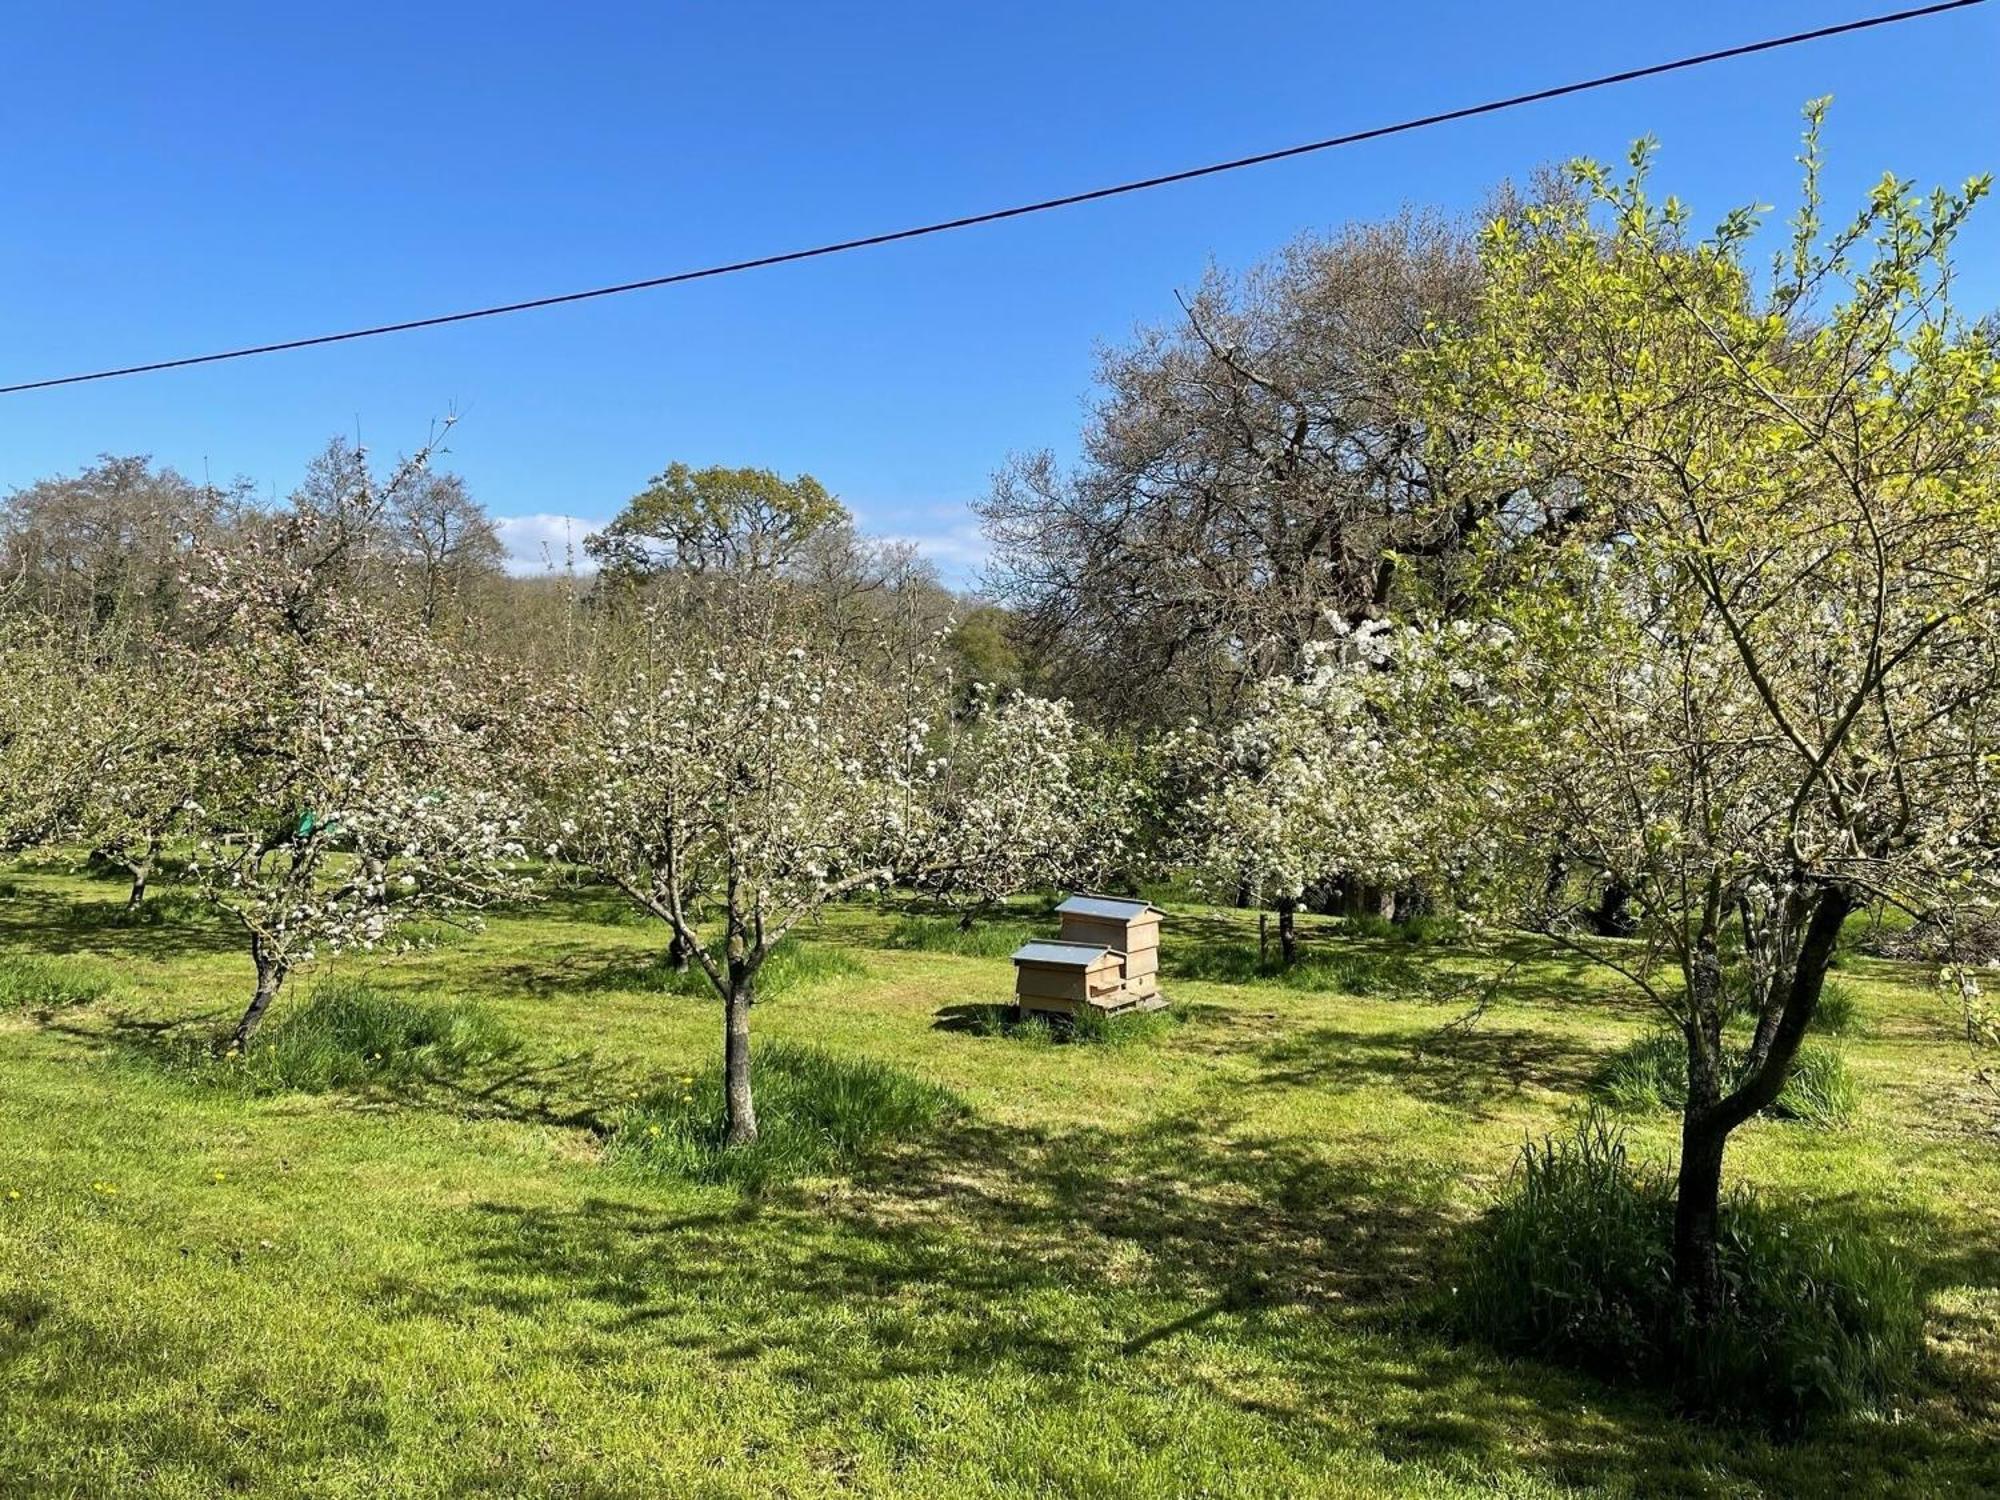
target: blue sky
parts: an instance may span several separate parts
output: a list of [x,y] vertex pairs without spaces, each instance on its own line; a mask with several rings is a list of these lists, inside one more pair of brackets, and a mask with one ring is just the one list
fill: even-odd
[[[1891,7],[1886,3],[1456,5],[1135,3],[742,3],[693,5],[21,5],[0,24],[9,73],[0,108],[9,147],[0,178],[0,383],[317,332],[644,276],[932,219],[1257,150]],[[1739,201],[1790,202],[1799,105],[1831,92],[1829,200],[1843,209],[1887,168],[1931,185],[2000,166],[2000,4],[1098,205],[817,263],[432,332],[0,399],[0,487],[78,468],[100,452],[149,453],[196,476],[246,474],[282,494],[329,435],[356,432],[381,452],[412,446],[447,408],[463,414],[449,457],[528,559],[566,516],[601,521],[670,460],[810,470],[842,496],[871,532],[919,538],[953,577],[968,577],[979,548],[968,506],[1011,450],[1073,448],[1099,348],[1166,316],[1209,261],[1247,265],[1295,234],[1422,203],[1469,209],[1499,180],[1581,152],[1614,158],[1645,131],[1661,138],[1660,182],[1711,220]],[[1961,245],[1967,301],[2000,305],[2000,205],[1990,205]]]

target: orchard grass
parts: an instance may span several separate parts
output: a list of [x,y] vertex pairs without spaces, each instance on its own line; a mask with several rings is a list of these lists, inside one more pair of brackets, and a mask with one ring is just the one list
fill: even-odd
[[[620,1151],[620,1127],[655,1120],[699,1139],[719,1052],[720,1002],[693,990],[607,977],[654,974],[665,934],[586,885],[508,910],[476,937],[306,970],[271,1007],[272,1046],[291,1019],[314,1087],[217,1088],[184,1060],[228,1033],[254,980],[235,935],[211,920],[74,921],[76,906],[124,901],[116,885],[31,862],[0,871],[0,962],[52,965],[105,983],[77,1003],[0,1010],[0,1493],[11,1495],[1113,1495],[1978,1494],[1990,1483],[2000,1429],[2000,1128],[1919,971],[1855,956],[1841,966],[1857,1024],[1840,1041],[1858,1089],[1844,1129],[1758,1120],[1731,1142],[1729,1179],[1900,1244],[1918,1267],[1930,1307],[1922,1369],[1894,1412],[1818,1425],[1797,1442],[1676,1416],[1668,1397],[1450,1339],[1439,1308],[1461,1232],[1495,1201],[1525,1140],[1570,1126],[1607,1060],[1655,1025],[1590,965],[1508,944],[1501,955],[1300,923],[1308,973],[1279,979],[1257,965],[1255,916],[1173,903],[1165,932],[1171,1019],[1117,1045],[1036,1045],[968,1020],[1009,999],[1007,959],[912,941],[907,912],[857,903],[808,929],[794,975],[753,1010],[758,1046],[818,1049],[869,1123],[864,1152],[805,1152],[755,1189]],[[430,1051],[388,1089],[352,1073],[341,1049],[404,1034]],[[1665,1160],[1676,1120],[1664,1110],[1624,1120],[1634,1154]],[[321,984],[348,985],[347,1019],[315,1031],[302,1018]],[[1501,957],[1524,959],[1472,1024],[1457,1027]],[[783,1115],[776,1068],[759,1102]]]

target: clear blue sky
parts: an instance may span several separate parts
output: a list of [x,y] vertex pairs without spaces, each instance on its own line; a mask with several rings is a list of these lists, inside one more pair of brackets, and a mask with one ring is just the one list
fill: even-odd
[[[12,5],[0,31],[9,73],[0,104],[8,150],[0,174],[0,383],[333,329],[638,277],[941,217],[1275,146],[1890,7],[1887,0],[1756,4],[1210,4],[1180,0],[737,4]],[[1931,185],[2000,166],[2000,4],[1053,215],[791,268],[460,327],[0,400],[0,487],[77,468],[102,451],[149,453],[196,476],[247,474],[282,494],[329,435],[356,430],[378,451],[412,446],[447,407],[464,413],[448,460],[498,516],[604,518],[671,459],[813,471],[877,533],[919,537],[960,577],[977,549],[967,507],[1010,450],[1073,447],[1098,347],[1166,316],[1209,259],[1242,266],[1304,229],[1390,213],[1406,201],[1469,209],[1498,180],[1580,152],[1613,157],[1648,130],[1663,142],[1659,181],[1711,219],[1741,201],[1789,202],[1799,105],[1832,93],[1830,203],[1842,209],[1886,168]],[[1966,298],[2000,304],[2000,203],[1962,243]],[[523,520],[509,534],[525,550],[538,528]]]

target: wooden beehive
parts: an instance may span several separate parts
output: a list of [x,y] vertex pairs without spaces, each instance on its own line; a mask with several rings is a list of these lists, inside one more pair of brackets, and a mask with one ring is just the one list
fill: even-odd
[[1060,939],[1066,942],[1098,944],[1123,954],[1125,986],[1133,999],[1142,1001],[1158,992],[1161,909],[1145,901],[1083,893],[1069,897],[1056,909],[1061,921]]
[[1130,1003],[1125,996],[1124,955],[1101,944],[1039,940],[1027,943],[1012,955],[1016,971],[1016,999],[1019,1010],[1074,1016],[1087,1007],[1105,1011],[1119,1010]]

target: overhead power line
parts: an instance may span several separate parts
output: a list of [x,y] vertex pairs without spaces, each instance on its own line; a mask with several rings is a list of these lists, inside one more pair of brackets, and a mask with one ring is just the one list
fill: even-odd
[[611,285],[337,332],[0,386],[1,396],[214,363],[455,324],[736,274],[946,233],[1149,190],[1348,146],[1723,61],[1919,19],[1983,4],[1986,0],[1940,0],[1934,3],[1701,53],[1223,161],[951,219],[789,251]]

